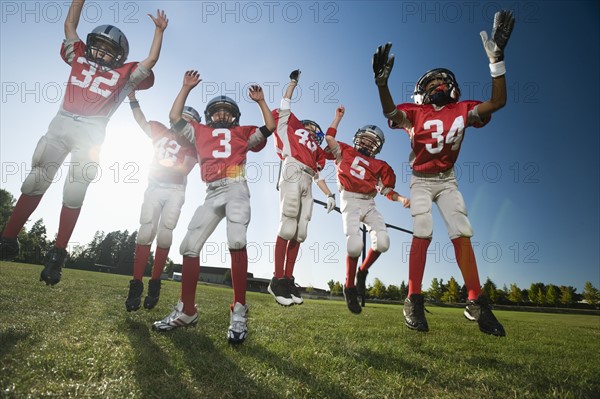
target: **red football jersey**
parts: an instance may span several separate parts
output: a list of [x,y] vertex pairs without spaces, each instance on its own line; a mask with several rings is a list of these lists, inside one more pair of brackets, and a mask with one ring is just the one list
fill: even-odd
[[276,148],[276,152],[280,159],[284,159],[289,156],[316,171],[324,168],[325,160],[318,150],[322,150],[316,141],[314,141],[309,132],[304,127],[294,114],[290,112],[287,122],[287,130],[281,134],[279,126],[281,120],[279,108],[272,111],[277,127],[274,133],[274,144]]
[[366,156],[360,153],[353,147],[342,142],[338,142],[340,149],[342,158],[340,164],[336,163],[338,181],[345,191],[357,193],[374,195],[385,188],[395,189],[396,177],[394,171],[385,161]]
[[150,121],[150,134],[154,148],[154,154],[150,169],[150,175],[151,179],[164,183],[184,184],[186,180],[186,177],[189,173],[197,161],[190,162],[189,159],[186,163],[186,158],[190,157],[196,160],[197,156],[195,147],[186,139],[180,135],[173,132],[160,122]]
[[61,47],[61,58],[71,66],[71,70],[62,106],[65,111],[78,115],[87,116],[97,116],[110,117],[116,110],[130,90],[123,90],[128,83],[133,87],[137,86],[143,80],[151,75],[151,71],[146,72],[138,71],[132,80],[132,75],[138,66],[137,62],[127,63],[119,68],[104,70],[95,63],[87,60],[85,56],[86,45],[81,40],[73,42],[65,41]]
[[215,128],[192,121],[189,123],[194,130],[195,143],[201,169],[201,176],[203,181],[210,182],[227,177],[236,178],[245,175],[246,156],[248,151],[258,152],[266,146],[266,140],[262,140],[259,144],[248,150],[248,143],[250,136],[255,133],[258,128],[255,126],[240,126],[229,128]]
[[[482,102],[479,101],[460,101],[462,102],[448,104],[439,109],[430,104],[421,105],[406,103],[398,105],[397,109],[404,112],[411,126],[403,128],[409,133],[411,138],[412,152],[410,156],[411,167],[416,171],[426,173],[437,173],[451,169],[457,160],[468,119],[468,113],[476,106]],[[487,120],[471,125],[478,128],[487,124],[491,118],[485,119]],[[392,128],[401,128],[393,124],[391,120],[388,125]]]

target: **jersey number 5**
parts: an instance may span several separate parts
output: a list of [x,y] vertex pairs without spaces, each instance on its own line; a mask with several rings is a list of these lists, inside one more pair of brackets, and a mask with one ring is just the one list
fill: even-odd
[[366,170],[364,166],[360,165],[361,161],[367,167],[371,164],[367,160],[361,157],[357,156],[353,161],[350,168],[350,174],[355,177],[361,180],[364,180],[366,172]]
[[106,87],[115,86],[118,81],[120,74],[114,70],[106,71],[112,75],[110,79],[103,76],[96,76],[97,69],[95,65],[89,63],[85,57],[78,57],[77,62],[81,64],[89,66],[88,70],[84,69],[81,72],[83,80],[81,80],[75,76],[71,76],[71,82],[73,85],[81,87],[85,89],[89,89],[90,92],[101,95],[102,97],[107,98],[112,94],[112,90],[100,88],[102,84]]
[[451,150],[455,151],[459,149],[463,137],[464,129],[464,120],[461,114],[455,120],[444,138],[444,129],[443,122],[437,119],[426,121],[423,126],[425,130],[436,129],[430,133],[436,141],[435,145],[433,144],[426,144],[426,148],[429,153],[434,154],[440,153],[444,147],[444,143],[447,144],[452,145]]

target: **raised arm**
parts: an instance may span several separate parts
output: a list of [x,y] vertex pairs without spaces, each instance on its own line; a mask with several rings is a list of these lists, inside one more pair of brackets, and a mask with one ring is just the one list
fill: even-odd
[[182,87],[175,100],[170,111],[169,116],[170,122],[174,125],[179,123],[183,123],[182,115],[185,104],[188,96],[192,89],[198,85],[202,80],[198,71],[194,70],[189,70],[185,72]]
[[65,39],[70,40],[78,40],[77,28],[79,23],[81,13],[85,0],[73,0],[71,4],[67,15],[65,21],[64,25]]
[[289,78],[290,76],[290,83],[286,89],[286,91],[284,95],[284,99],[287,99],[291,101],[293,94],[293,93],[295,89],[298,84],[301,71],[298,69],[291,72]]
[[477,106],[477,112],[481,120],[486,119],[492,114],[505,106],[507,98],[506,82],[505,77],[506,70],[504,62],[504,50],[512,32],[515,21],[514,16],[511,11],[503,10],[495,14],[492,33],[492,37],[489,39],[486,31],[480,32],[483,45],[490,62],[490,70],[492,78],[492,89],[491,98]]
[[131,91],[128,95],[130,106],[135,120],[145,133],[150,137],[151,131],[150,124],[147,120],[143,112],[140,107],[139,102],[135,95],[135,91]]
[[163,34],[168,24],[168,20],[164,11],[162,10],[157,10],[157,15],[155,18],[152,14],[148,14],[154,23],[155,27],[154,35],[148,57],[144,60],[139,63],[148,69],[152,69],[155,65],[159,58],[162,45],[163,38]]
[[262,114],[264,123],[267,130],[271,133],[275,130],[276,126],[274,118],[264,98],[264,94],[262,88],[258,85],[252,85],[249,89],[249,97],[258,104]]
[[337,129],[345,113],[345,107],[342,105],[336,109],[336,113],[334,118],[330,126],[327,130],[326,136],[325,137],[327,145],[332,153],[336,159],[337,164],[341,159],[341,153],[335,136],[337,133]]
[[394,64],[394,54],[389,54],[392,44],[393,43],[386,43],[385,45],[379,46],[373,56],[372,63],[375,82],[378,88],[381,105],[384,116],[398,125],[402,125],[405,121],[405,114],[397,110],[395,103],[388,87],[388,79]]

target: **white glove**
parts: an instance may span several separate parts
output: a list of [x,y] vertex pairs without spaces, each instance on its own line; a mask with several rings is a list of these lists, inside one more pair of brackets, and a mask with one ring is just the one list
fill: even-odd
[[504,50],[510,37],[514,27],[515,19],[513,13],[507,10],[497,11],[494,17],[493,27],[491,37],[489,40],[486,31],[481,31],[480,34],[483,44],[485,50],[491,64],[505,60],[504,59]]
[[335,194],[331,194],[327,199],[327,206],[326,204],[327,213],[330,213],[336,206]]

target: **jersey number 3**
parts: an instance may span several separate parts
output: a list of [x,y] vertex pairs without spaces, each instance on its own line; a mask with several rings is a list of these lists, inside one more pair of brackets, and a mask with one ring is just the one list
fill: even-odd
[[431,133],[432,138],[436,140],[436,144],[426,144],[427,151],[432,154],[436,154],[441,152],[445,144],[452,145],[451,150],[455,151],[459,149],[463,137],[464,129],[464,120],[461,114],[455,119],[446,135],[444,136],[445,131],[444,130],[443,121],[435,119],[426,121],[423,126],[425,130],[434,129]]

